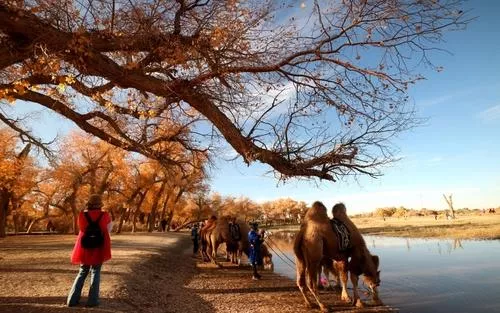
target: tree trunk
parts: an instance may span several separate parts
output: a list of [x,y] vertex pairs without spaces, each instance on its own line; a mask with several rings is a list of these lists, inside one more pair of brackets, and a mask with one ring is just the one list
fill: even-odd
[[38,220],[34,219],[32,220],[31,220],[27,228],[27,229],[26,233],[29,234],[31,234],[32,230],[32,228],[36,222]]
[[19,231],[19,217],[16,210],[13,210],[12,213],[13,220],[14,226],[14,234],[16,234],[17,235]]
[[26,233],[31,234],[33,226],[40,221],[45,220],[43,219],[47,219],[47,217],[43,217],[41,218],[37,218],[31,221],[27,229]]
[[137,214],[139,210],[137,209],[136,209],[133,214],[132,227],[132,233],[135,233],[136,231],[136,230]]
[[79,213],[76,207],[76,196],[75,198],[76,193],[75,191],[71,197],[70,197],[69,201],[73,217],[73,226],[72,224],[73,230],[73,234],[77,235],[79,230],[78,227],[78,217]]
[[11,193],[4,188],[0,191],[0,238],[2,238],[6,236],[6,223],[8,211],[8,208],[11,196]]
[[125,216],[126,211],[127,213],[127,208],[123,207],[120,210],[120,216],[118,226],[116,233],[118,234],[121,233],[122,228]]
[[161,217],[160,219],[162,220],[165,219],[166,211],[168,205],[169,197],[169,196],[168,193],[163,203]]
[[449,209],[451,213],[450,215],[453,220],[455,218],[455,214],[453,206],[452,194],[451,194],[447,197],[443,193],[443,196],[449,207]]
[[174,211],[175,206],[185,191],[183,188],[179,188],[179,190],[174,200],[174,202],[172,205],[172,209],[169,211],[167,219],[167,231],[170,231],[171,225],[174,215],[175,212]]
[[166,187],[166,181],[163,181],[161,185],[160,189],[156,195],[155,196],[151,210],[151,212],[149,217],[148,232],[152,232],[157,218],[157,213],[158,205],[160,201],[160,199]]
[[136,232],[136,227],[137,217],[140,212],[140,211],[142,204],[144,201],[149,190],[148,188],[144,193],[140,193],[140,196],[139,201],[133,215],[133,219],[132,232]]
[[169,211],[167,218],[167,226],[166,230],[169,231],[170,231],[171,225],[171,223],[173,219],[174,213],[173,209]]
[[179,226],[172,230],[175,232],[177,232],[181,229],[185,227],[191,223],[194,222],[188,219],[190,218],[185,218],[184,221],[181,222]]

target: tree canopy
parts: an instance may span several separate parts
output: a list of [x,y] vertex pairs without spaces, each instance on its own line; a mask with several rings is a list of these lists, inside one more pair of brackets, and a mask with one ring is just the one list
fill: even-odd
[[[78,0],[15,0],[0,2],[0,100],[4,106],[17,100],[33,102],[70,120],[85,131],[126,150],[140,153],[167,165],[180,165],[207,154],[226,141],[247,164],[258,161],[269,165],[281,180],[290,177],[318,178],[333,181],[346,175],[379,175],[380,166],[393,160],[391,137],[415,125],[414,110],[407,95],[407,87],[422,78],[418,73],[422,65],[433,66],[429,59],[430,52],[438,47],[444,31],[463,27],[468,21],[460,0],[372,0],[312,1],[301,5],[295,1],[253,0],[240,1],[180,0]],[[0,119],[21,134],[24,140],[43,146],[17,116],[1,111]],[[191,158],[177,159],[171,151],[180,145],[191,154]]]

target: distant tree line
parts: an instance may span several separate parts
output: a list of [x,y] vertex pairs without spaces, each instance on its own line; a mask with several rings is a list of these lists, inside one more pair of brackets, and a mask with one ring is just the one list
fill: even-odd
[[[372,217],[387,218],[385,217],[403,218],[417,216],[435,216],[433,217],[445,216],[449,214],[448,210],[429,209],[427,208],[417,209],[407,208],[403,206],[398,207],[386,207],[378,208],[370,212],[353,215],[353,217]],[[471,209],[467,208],[455,209],[455,215],[478,215],[488,213],[493,213],[500,212],[500,207],[496,208],[480,209]]]

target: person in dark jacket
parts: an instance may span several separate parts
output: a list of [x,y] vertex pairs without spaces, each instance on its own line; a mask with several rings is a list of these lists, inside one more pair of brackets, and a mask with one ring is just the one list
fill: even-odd
[[258,231],[258,224],[254,222],[251,226],[251,230],[248,234],[248,238],[250,245],[249,258],[252,265],[253,271],[253,275],[252,279],[257,280],[261,278],[257,271],[257,267],[260,259],[262,259],[260,255],[261,253],[261,246],[263,239]]
[[197,253],[199,248],[199,232],[198,225],[199,224],[195,223],[192,228],[191,231],[191,238],[193,242],[193,256],[196,256]]

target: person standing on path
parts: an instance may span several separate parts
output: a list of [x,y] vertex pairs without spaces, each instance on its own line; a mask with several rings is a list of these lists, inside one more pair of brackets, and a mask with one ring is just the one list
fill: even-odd
[[164,232],[166,231],[166,227],[168,223],[166,219],[162,219],[160,223],[161,227],[161,231]]
[[87,209],[80,212],[78,220],[79,229],[80,229],[71,257],[71,263],[80,265],[79,273],[77,275],[67,298],[67,305],[71,307],[79,304],[80,299],[83,286],[86,278],[90,271],[90,286],[88,298],[86,306],[91,307],[99,305],[99,297],[100,275],[102,264],[111,258],[111,246],[110,233],[112,226],[111,218],[108,212],[101,211],[103,205],[101,196],[97,194],[92,194],[87,203]]
[[191,231],[191,238],[193,242],[193,256],[194,258],[197,254],[199,247],[199,234],[198,223],[195,223],[192,228]]
[[258,224],[254,222],[251,226],[251,230],[248,234],[248,238],[250,245],[250,249],[249,258],[252,265],[253,271],[253,275],[252,280],[259,280],[262,276],[258,274],[257,269],[258,264],[261,259],[261,245],[263,241],[261,236],[258,231]]

